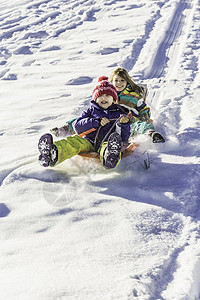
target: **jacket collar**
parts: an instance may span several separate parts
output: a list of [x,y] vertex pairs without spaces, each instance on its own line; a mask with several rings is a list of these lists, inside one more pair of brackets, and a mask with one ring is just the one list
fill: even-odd
[[118,96],[121,96],[123,92],[127,89],[131,89],[131,88],[130,84],[127,84],[124,90],[118,93]]

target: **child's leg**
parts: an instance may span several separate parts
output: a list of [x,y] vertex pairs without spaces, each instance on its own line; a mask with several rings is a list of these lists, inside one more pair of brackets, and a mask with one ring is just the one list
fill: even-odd
[[153,124],[149,122],[138,121],[134,123],[131,123],[131,135],[144,134],[148,132],[149,131],[155,131],[155,128]]
[[79,152],[93,151],[94,149],[91,143],[85,139],[75,135],[55,142],[53,144],[53,138],[51,134],[44,134],[40,139],[38,145],[39,153],[40,151],[39,162],[43,167],[54,166],[75,155],[81,153]]
[[149,122],[138,121],[136,122],[131,124],[131,135],[144,134],[148,134],[150,136],[153,143],[161,143],[165,142],[165,140],[163,136],[160,133],[156,132],[155,128],[153,124]]
[[55,144],[58,150],[58,159],[57,164],[63,162],[63,161],[72,157],[80,153],[81,152],[90,152],[94,151],[94,149],[92,145],[87,139],[79,137],[80,136],[75,135],[74,136],[70,136],[65,139],[59,140],[53,143]]

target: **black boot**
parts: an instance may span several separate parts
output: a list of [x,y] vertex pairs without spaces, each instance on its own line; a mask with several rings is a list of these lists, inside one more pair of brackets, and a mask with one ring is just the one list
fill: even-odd
[[151,139],[153,143],[164,143],[165,141],[164,137],[159,133],[154,131],[155,132],[152,132],[150,136],[151,136]]
[[51,134],[44,134],[39,140],[38,147],[39,153],[40,151],[40,155],[38,159],[39,163],[44,167],[53,166],[55,165],[58,159],[58,150],[56,146],[56,145],[53,144],[53,139]]
[[107,147],[104,153],[103,162],[105,168],[113,168],[116,166],[120,159],[120,155],[122,146],[122,141],[121,137],[118,133],[114,132],[109,137]]

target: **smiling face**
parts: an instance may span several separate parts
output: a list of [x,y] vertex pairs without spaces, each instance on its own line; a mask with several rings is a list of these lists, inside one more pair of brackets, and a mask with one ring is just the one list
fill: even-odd
[[118,75],[115,75],[113,78],[112,82],[115,87],[117,91],[117,92],[121,92],[126,88],[127,82],[125,79]]
[[100,96],[96,99],[96,103],[101,107],[105,109],[106,109],[113,104],[113,100],[114,100],[112,96],[105,94],[104,94]]

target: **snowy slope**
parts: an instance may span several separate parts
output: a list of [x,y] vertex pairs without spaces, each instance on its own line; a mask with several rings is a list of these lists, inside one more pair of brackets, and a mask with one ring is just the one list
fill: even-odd
[[[200,300],[200,231],[199,176],[200,172],[199,137],[200,58],[199,23],[200,2],[196,0],[121,0],[98,1],[84,0],[2,0],[0,14],[0,99],[1,103],[0,116],[1,121],[0,136],[0,221],[1,225],[0,262],[0,299],[14,300],[85,299],[89,300],[114,299],[135,299]],[[53,127],[62,125],[68,120],[79,115],[90,103],[92,90],[100,75],[109,75],[118,65],[126,68],[136,81],[149,85],[147,101],[151,108],[156,128],[167,138],[164,145],[153,145],[144,137],[139,137],[140,147],[133,155],[123,160],[115,170],[105,170],[97,163],[76,156],[53,169],[44,169],[37,162],[37,142],[39,137]],[[151,169],[144,170],[140,164],[145,150],[150,154]]]

